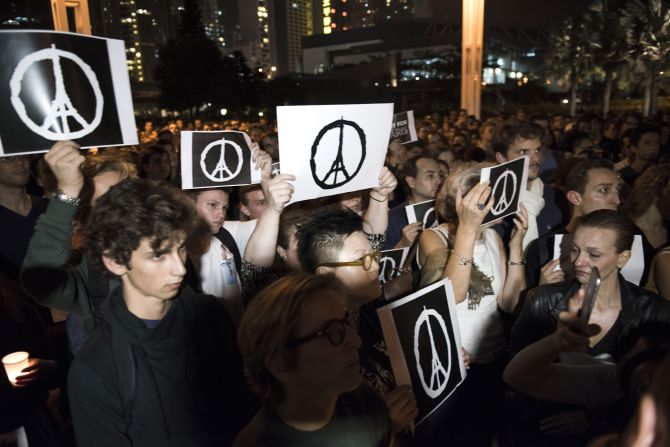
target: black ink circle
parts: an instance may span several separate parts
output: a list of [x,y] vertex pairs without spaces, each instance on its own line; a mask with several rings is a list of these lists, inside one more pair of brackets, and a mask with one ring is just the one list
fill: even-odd
[[[356,122],[340,119],[327,125],[320,130],[312,146],[310,164],[312,176],[316,184],[324,189],[334,189],[347,183],[357,175],[361,168],[365,160],[366,154],[366,138],[363,130]],[[322,180],[317,175],[315,157],[317,153],[317,149],[323,137],[327,132],[336,128],[340,129],[338,152],[331,168]],[[353,174],[349,175],[344,166],[342,154],[343,128],[346,125],[352,127],[358,133],[361,144],[361,158]],[[344,181],[338,182],[336,173],[335,177],[335,181],[331,184],[325,182],[334,171],[335,173],[343,171],[345,177]]]

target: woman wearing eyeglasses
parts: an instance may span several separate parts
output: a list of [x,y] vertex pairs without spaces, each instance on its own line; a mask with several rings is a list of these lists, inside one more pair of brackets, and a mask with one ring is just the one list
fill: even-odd
[[368,385],[362,385],[358,350],[361,343],[346,301],[348,290],[334,275],[300,275],[283,277],[259,294],[251,303],[241,322],[238,340],[248,376],[254,389],[265,400],[262,408],[235,440],[234,447],[259,446],[350,446],[355,447],[390,446],[392,439],[390,423],[384,402]]

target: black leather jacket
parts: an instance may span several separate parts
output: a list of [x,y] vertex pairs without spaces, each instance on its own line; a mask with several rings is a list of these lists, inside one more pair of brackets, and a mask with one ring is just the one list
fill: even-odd
[[[578,290],[580,286],[579,282],[575,280],[543,285],[528,291],[523,309],[512,329],[510,348],[510,353],[515,354],[528,345],[537,341],[549,335],[555,331],[559,313],[567,310],[569,300]],[[619,274],[622,306],[621,311],[621,323],[622,333],[632,324],[649,321],[659,321],[670,325],[670,303],[656,294],[627,281]]]

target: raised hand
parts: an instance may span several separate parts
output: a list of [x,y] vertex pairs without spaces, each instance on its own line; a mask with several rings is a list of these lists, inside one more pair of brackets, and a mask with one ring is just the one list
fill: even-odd
[[456,209],[459,221],[459,232],[463,228],[474,229],[478,228],[493,206],[494,201],[488,181],[475,185],[463,198],[461,188],[457,187],[456,198]]
[[57,180],[57,187],[66,194],[73,197],[78,197],[84,183],[84,178],[81,170],[81,166],[84,162],[85,158],[79,150],[79,145],[71,141],[59,141],[53,145],[51,149],[45,154],[44,158]]

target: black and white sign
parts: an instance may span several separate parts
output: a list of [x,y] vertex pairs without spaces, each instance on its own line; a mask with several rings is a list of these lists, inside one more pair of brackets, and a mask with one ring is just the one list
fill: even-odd
[[401,143],[409,143],[417,140],[417,136],[413,112],[411,109],[410,111],[398,113],[393,116],[393,121],[391,131],[391,140],[399,139]]
[[529,164],[528,156],[524,156],[497,166],[482,168],[480,183],[490,179],[490,185],[494,199],[494,203],[493,207],[481,224],[483,225],[506,216],[517,213],[519,204],[523,199],[526,190]]
[[271,171],[271,175],[273,178],[278,175],[280,174],[280,163],[278,162],[276,162],[272,164]]
[[181,136],[181,165],[182,189],[211,188],[216,187],[246,185],[261,182],[261,173],[252,164],[251,141],[246,133],[235,131],[182,131]]
[[415,424],[419,425],[424,421],[441,405],[445,402],[466,377],[466,372],[461,353],[461,342],[456,315],[455,300],[450,280],[444,279],[409,296],[379,308],[378,313],[397,385],[410,384],[417,401],[419,412]]
[[[645,263],[642,239],[641,235],[635,235],[631,251],[631,256],[626,264],[621,270],[621,274],[626,280],[639,286],[643,276],[645,267]],[[572,234],[558,234],[553,236],[554,241],[553,248],[553,259],[560,259],[560,263],[555,270],[564,270],[566,281],[575,277],[573,261],[571,258],[572,238]]]
[[138,144],[131,93],[123,41],[65,33],[45,31],[0,31],[0,52],[3,62],[0,73],[0,156],[45,152],[58,140],[75,140],[83,148]]
[[430,200],[428,201],[422,202],[406,206],[405,208],[408,219],[408,223],[422,222],[424,229],[431,228],[438,225],[438,220],[435,208],[435,200]]
[[383,165],[387,149],[393,110],[393,104],[365,104],[358,105],[286,106],[277,107],[277,115],[279,135],[280,161],[282,171],[296,176],[291,203],[299,201],[356,191],[378,186],[378,177]]
[[403,248],[393,249],[382,251],[379,263],[379,278],[381,283],[383,284],[390,280],[395,278],[400,275],[405,263],[409,251],[409,247],[405,247]]

